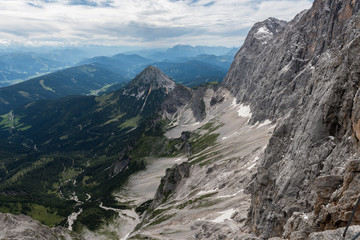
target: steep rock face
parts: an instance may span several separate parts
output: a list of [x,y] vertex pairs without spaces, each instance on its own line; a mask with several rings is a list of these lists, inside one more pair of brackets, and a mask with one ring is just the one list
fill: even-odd
[[[278,124],[266,150],[264,158],[259,167],[256,179],[249,189],[252,195],[252,205],[249,217],[252,231],[265,238],[280,236],[296,239],[304,239],[312,232],[337,228],[345,225],[359,191],[356,184],[358,176],[357,167],[345,167],[349,160],[358,159],[356,152],[358,148],[359,128],[359,93],[358,86],[360,78],[360,16],[359,12],[360,0],[316,0],[311,9],[300,14],[287,24],[270,18],[252,29],[243,46],[237,54],[223,85],[233,91],[239,101],[250,105],[253,112],[252,122],[268,119],[278,119]],[[323,177],[328,175],[328,181],[321,182]]]
[[178,186],[179,185],[187,178],[189,178],[190,170],[190,165],[187,161],[183,163],[175,166],[166,170],[166,174],[165,175],[161,180],[160,186],[158,188],[153,201],[151,205],[150,204],[150,209],[154,209],[158,206],[163,203],[177,190]]
[[163,103],[160,111],[162,114],[164,118],[173,120],[176,116],[176,114],[190,102],[192,98],[193,92],[192,90],[184,86],[180,85],[176,85],[172,92],[171,93]]

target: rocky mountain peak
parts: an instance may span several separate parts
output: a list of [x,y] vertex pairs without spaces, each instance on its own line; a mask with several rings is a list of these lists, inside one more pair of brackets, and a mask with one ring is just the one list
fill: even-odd
[[261,22],[256,23],[252,28],[249,33],[244,43],[245,48],[246,47],[252,47],[257,44],[267,44],[273,37],[275,35],[283,29],[287,22],[285,21],[279,20],[275,18],[269,18]]
[[151,87],[152,89],[156,89],[160,88],[167,89],[167,91],[172,91],[176,85],[174,81],[168,76],[164,74],[161,70],[153,66],[148,66],[148,67],[144,69],[141,73],[136,76],[135,78],[129,85],[130,88],[137,87]]

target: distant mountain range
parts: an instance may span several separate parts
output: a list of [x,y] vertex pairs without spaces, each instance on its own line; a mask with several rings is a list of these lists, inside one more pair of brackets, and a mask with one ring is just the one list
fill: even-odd
[[226,72],[229,68],[234,58],[234,55],[224,55],[218,56],[214,55],[202,54],[203,55],[198,55],[194,57],[180,58],[176,61],[181,62],[197,61],[217,66],[222,68],[226,70]]
[[110,71],[120,74],[126,78],[130,79],[136,76],[145,66],[149,65],[155,61],[136,54],[127,55],[125,54],[118,54],[111,57],[101,56],[96,57],[84,60],[78,63],[78,65],[89,64],[94,64],[101,67],[105,68]]
[[204,62],[195,60],[191,60],[184,62],[161,62],[153,64],[160,69],[165,73],[170,76],[178,83],[191,87],[199,85],[203,83],[212,82],[221,82],[227,73],[226,69],[221,67]]
[[95,95],[114,84],[125,82],[128,80],[117,74],[95,65],[88,64],[70,68],[25,81],[11,86],[0,88],[0,114],[8,113],[10,111],[20,106],[36,100],[47,99],[53,99],[71,95],[80,95],[93,94]]
[[180,58],[189,57],[193,57],[204,54],[209,55],[214,55],[218,56],[223,55],[229,55],[232,50],[231,48],[221,47],[213,47],[201,46],[181,45],[176,45],[176,46],[166,49],[168,50],[153,53],[148,56],[150,58],[154,59],[158,61],[162,61],[166,60],[171,61],[175,61],[179,59]]
[[[177,46],[161,54],[167,60],[158,61],[135,54],[128,55],[126,54],[120,54],[110,57],[106,57],[104,56],[91,58],[78,63],[79,65],[86,64],[93,64],[117,73],[129,79],[135,77],[137,73],[147,66],[154,65],[171,77],[177,82],[187,86],[195,86],[204,83],[214,81],[220,82],[225,77],[226,73],[230,66],[233,59],[233,55],[219,55],[221,56],[205,54],[197,55],[195,54],[203,52],[208,48],[203,47]],[[216,48],[211,52],[225,52],[225,49],[221,48]],[[194,51],[187,52],[187,49],[190,49]],[[179,50],[183,48],[184,52]]]
[[[116,90],[123,86],[123,83],[129,81],[133,78],[143,69],[150,65],[156,66],[178,83],[191,87],[210,82],[220,82],[225,76],[233,57],[229,55],[224,55],[220,56],[203,54],[192,57],[184,57],[180,58],[176,61],[163,61],[157,62],[152,59],[146,58],[136,54],[118,54],[111,57],[101,56],[87,59],[80,62],[76,66],[31,79],[11,86],[0,88],[0,114],[6,113],[20,106],[36,100],[47,99],[53,99],[73,95],[97,94]],[[7,68],[11,70],[25,68],[24,66],[32,70],[34,74],[40,72],[41,68],[49,70],[61,66],[61,62],[50,60],[34,55],[18,54],[8,54],[2,59],[12,65],[9,65],[0,62],[0,67]],[[213,48],[182,46],[177,46],[168,50],[167,53],[178,52],[182,49],[193,49],[186,55],[189,55],[212,50],[212,52],[225,52],[226,48]],[[71,53],[62,51],[63,55]],[[26,76],[23,72],[21,76]]]
[[0,55],[0,87],[12,84],[15,80],[19,80],[29,78],[29,77],[50,72],[57,70],[66,66],[66,64],[62,62],[45,58],[40,56],[36,54],[28,53],[9,53],[4,55]]
[[[117,47],[85,47],[62,49],[41,49],[3,50],[0,53],[0,87],[11,85],[38,76],[76,65],[90,64],[95,64],[110,71],[117,73],[121,75],[129,80],[133,78],[146,66],[159,62],[169,62],[176,63],[190,61],[199,61],[219,66],[227,70],[229,67],[234,55],[234,49],[223,47],[211,47],[183,45],[176,45],[174,47],[162,50],[156,49],[135,50],[131,48]],[[111,54],[117,51],[126,51],[131,49],[132,53],[125,54],[123,53],[108,57]],[[188,81],[194,83],[194,77]]]

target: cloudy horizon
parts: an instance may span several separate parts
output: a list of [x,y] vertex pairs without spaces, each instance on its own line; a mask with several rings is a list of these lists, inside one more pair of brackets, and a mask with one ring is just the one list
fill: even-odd
[[168,47],[178,44],[183,44],[232,47],[241,45],[252,25],[269,17],[273,17],[283,20],[289,21],[298,13],[311,7],[312,0],[179,0],[130,0],[126,1],[116,0],[3,0],[0,12],[2,20],[0,24],[0,46],[12,46],[16,45],[27,46],[76,46],[87,45],[161,47]]

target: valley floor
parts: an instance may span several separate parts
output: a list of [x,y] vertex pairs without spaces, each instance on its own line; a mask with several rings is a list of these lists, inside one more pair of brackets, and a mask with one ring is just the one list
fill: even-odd
[[115,211],[119,213],[119,216],[113,221],[95,233],[89,231],[84,234],[86,239],[121,239],[125,240],[129,238],[130,235],[141,220],[135,210],[136,207],[148,200],[153,198],[158,187],[161,179],[164,175],[167,168],[172,167],[175,163],[180,163],[188,159],[185,157],[178,157],[174,158],[159,158],[161,159],[150,158],[146,159],[147,165],[146,170],[143,171],[131,176],[128,180],[127,184],[119,191],[114,194],[116,200],[122,203],[134,207],[130,210],[122,210],[108,207],[101,205],[102,208],[109,211]]
[[[246,190],[254,176],[257,168],[257,164],[265,150],[274,128],[270,121],[249,126],[248,121],[251,115],[250,109],[240,104],[236,104],[236,100],[228,95],[227,100],[208,113],[209,117],[202,122],[189,122],[185,124],[180,124],[167,133],[167,137],[177,137],[183,131],[191,130],[197,132],[201,136],[212,133],[217,135],[217,140],[215,144],[196,154],[189,157],[189,161],[191,165],[189,178],[184,178],[174,194],[167,201],[156,208],[152,213],[148,213],[142,223],[142,227],[130,235],[131,239],[142,239],[146,237],[153,239],[234,239],[242,234],[246,236],[247,230],[245,226],[251,199]],[[132,193],[130,199],[137,201],[139,195],[143,195],[140,202],[152,197],[150,192],[155,193],[153,178],[148,180],[149,175],[145,171],[142,176],[134,176],[129,182],[129,190],[133,191],[139,183],[139,193]],[[178,164],[183,160],[178,158]],[[211,123],[211,127],[205,127]]]

